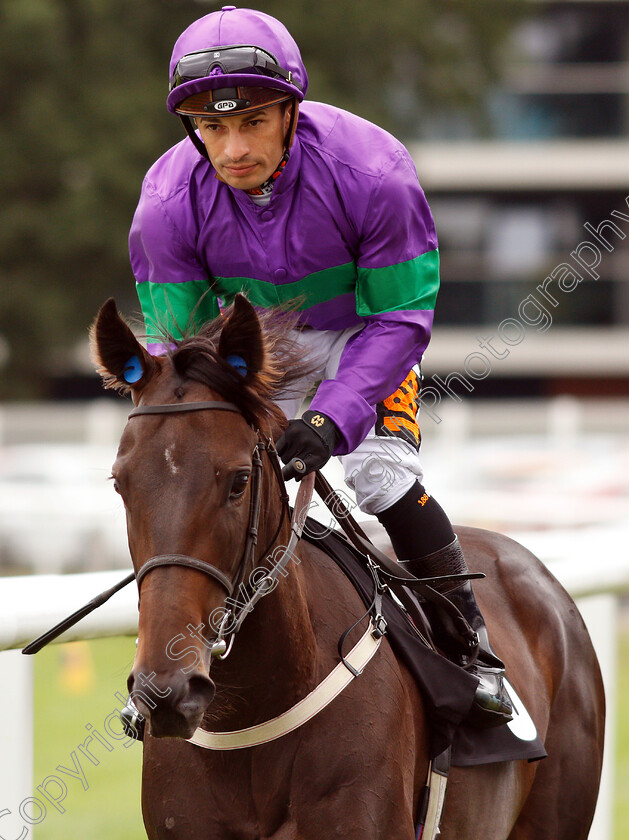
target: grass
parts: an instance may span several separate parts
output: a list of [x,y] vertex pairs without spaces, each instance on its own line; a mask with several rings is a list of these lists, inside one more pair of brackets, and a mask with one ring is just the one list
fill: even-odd
[[[67,784],[68,794],[61,806],[66,812],[61,814],[49,802],[45,819],[34,830],[36,840],[101,840],[146,840],[140,810],[141,747],[136,742],[128,749],[123,745],[129,742],[106,737],[113,747],[110,752],[100,742],[94,741],[87,745],[98,765],[91,763],[78,748],[89,735],[89,726],[106,736],[104,721],[110,713],[121,705],[114,692],[125,693],[125,682],[134,654],[134,641],[127,638],[116,638],[48,647],[37,656],[35,662],[35,742],[34,771],[35,787],[51,776],[62,776]],[[625,840],[629,835],[629,672],[629,629],[626,625],[619,642],[618,703],[615,818],[614,840]],[[76,773],[72,752],[85,775],[86,791],[79,778],[61,774],[56,768],[60,765]],[[46,786],[54,798],[59,795],[60,787],[49,781]],[[42,799],[42,793],[35,789],[34,796]]]
[[619,639],[619,664],[617,688],[616,756],[615,798],[614,819],[614,840],[626,840],[629,836],[629,626],[626,622]]
[[[141,745],[128,739],[116,740],[107,731],[105,722],[111,712],[123,705],[114,692],[126,693],[126,681],[134,654],[134,640],[128,637],[50,646],[37,655],[35,662],[35,735],[34,782],[36,787],[53,775],[65,781],[68,792],[60,807],[66,810],[62,814],[35,789],[34,795],[47,804],[46,818],[33,830],[36,840],[110,840],[146,840],[140,809]],[[43,784],[54,798],[61,796],[61,788],[53,780]],[[111,747],[110,751],[97,739],[84,744],[91,732],[97,731]],[[112,732],[121,736],[120,724],[113,717],[106,722]],[[78,748],[82,743],[90,753],[97,766]],[[74,776],[64,774],[56,769],[60,765],[73,772]],[[83,783],[79,777],[77,763],[86,777]]]

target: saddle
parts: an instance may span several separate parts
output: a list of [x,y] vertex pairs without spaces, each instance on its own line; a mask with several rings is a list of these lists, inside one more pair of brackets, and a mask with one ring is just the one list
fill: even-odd
[[[319,471],[315,479],[315,488],[345,533],[332,532],[333,537],[344,542],[347,550],[353,555],[358,563],[368,567],[372,573],[376,587],[380,586],[393,592],[398,605],[423,643],[428,647],[438,651],[459,666],[463,661],[468,665],[473,664],[478,654],[478,638],[460,611],[445,595],[433,588],[430,584],[438,581],[458,580],[462,581],[480,578],[484,578],[484,574],[474,573],[444,575],[437,578],[417,578],[376,547],[351,514],[347,506]],[[305,527],[303,537],[318,527],[310,519],[310,527]],[[431,608],[429,612],[423,608],[428,602]],[[320,533],[316,542],[321,545]],[[328,549],[333,550],[331,542]]]
[[[457,664],[460,652],[469,646],[469,638],[463,617],[458,621],[455,608],[440,594],[434,601],[428,582],[413,586],[413,591],[406,589],[402,575],[396,575],[398,565],[374,546],[347,511],[343,514],[336,506],[333,512],[345,533],[330,530],[311,518],[307,519],[302,538],[324,551],[335,563],[353,585],[368,611],[373,611],[375,581],[369,558],[375,553],[379,571],[384,568],[387,585],[380,594],[379,606],[386,625],[386,636],[395,654],[404,664],[414,679],[422,696],[431,731],[430,758],[435,759],[451,748],[452,766],[464,766],[516,760],[536,761],[547,756],[544,746],[539,736],[527,741],[518,738],[508,724],[490,729],[479,729],[467,720],[476,690],[477,680]],[[322,499],[329,500],[336,495],[318,473],[315,488]],[[438,622],[430,621],[421,606],[424,598],[439,607],[429,611],[431,616],[436,612]],[[333,505],[343,504],[337,496]]]

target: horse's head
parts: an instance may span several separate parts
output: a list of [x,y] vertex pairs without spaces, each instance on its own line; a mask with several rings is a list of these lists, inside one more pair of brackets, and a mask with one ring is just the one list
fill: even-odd
[[[138,580],[140,602],[139,643],[128,687],[136,705],[150,724],[151,735],[190,737],[212,699],[215,687],[209,677],[210,652],[221,625],[229,625],[224,604],[232,586],[246,580],[259,558],[250,537],[252,511],[272,492],[280,499],[274,471],[261,471],[259,460],[267,458],[263,450],[281,416],[269,398],[293,376],[287,339],[282,340],[281,329],[265,328],[246,299],[239,295],[231,311],[193,336],[175,344],[168,354],[154,358],[141,346],[110,300],[102,307],[92,329],[93,352],[106,386],[131,394],[135,407],[125,428],[112,472],[114,487],[125,503],[130,552]],[[259,551],[285,526],[282,508],[260,523]]]

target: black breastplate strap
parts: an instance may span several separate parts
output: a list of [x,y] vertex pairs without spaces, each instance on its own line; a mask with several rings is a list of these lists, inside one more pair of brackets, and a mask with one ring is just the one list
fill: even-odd
[[141,566],[136,575],[136,580],[138,587],[147,573],[156,568],[162,566],[181,566],[191,568],[200,571],[213,578],[220,583],[230,596],[233,591],[233,585],[229,578],[217,568],[211,564],[197,558],[185,555],[177,554],[165,554],[152,557]]

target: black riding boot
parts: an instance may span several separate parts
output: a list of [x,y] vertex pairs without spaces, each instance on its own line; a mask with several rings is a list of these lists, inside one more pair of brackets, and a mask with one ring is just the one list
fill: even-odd
[[[389,534],[394,550],[402,565],[417,577],[424,577],[464,573],[468,571],[462,550],[446,514],[436,500],[428,494],[420,483],[416,483],[404,496],[388,509],[378,513],[378,518]],[[512,717],[512,705],[503,685],[504,665],[491,649],[484,620],[476,602],[470,582],[460,583],[450,581],[437,584],[433,587],[452,601],[479,637],[479,658],[466,668],[480,680],[471,717],[479,726],[492,727],[508,722]],[[427,603],[428,611],[432,612],[431,605]]]
[[[505,669],[504,663],[496,656],[491,647],[485,623],[476,601],[470,580],[460,584],[452,583],[434,584],[433,588],[445,595],[459,610],[478,637],[479,647],[478,657],[472,664],[464,667],[479,680],[470,720],[479,726],[488,728],[506,723],[512,719],[513,707],[503,684]],[[408,561],[404,561],[400,564],[417,577],[427,577],[434,575],[465,573],[468,569],[457,537],[450,544],[427,556]]]

